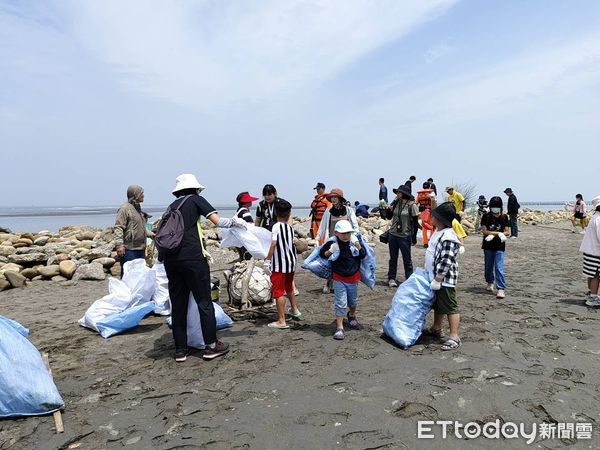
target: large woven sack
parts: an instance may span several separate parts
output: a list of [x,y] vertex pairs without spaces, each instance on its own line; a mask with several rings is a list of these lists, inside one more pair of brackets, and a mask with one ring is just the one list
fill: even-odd
[[[261,266],[255,266],[252,273],[249,283],[249,300],[253,306],[263,305],[271,300],[271,284],[270,277]],[[236,264],[232,273],[228,280],[228,290],[231,300],[234,305],[241,305],[243,280],[249,264],[245,261]]]

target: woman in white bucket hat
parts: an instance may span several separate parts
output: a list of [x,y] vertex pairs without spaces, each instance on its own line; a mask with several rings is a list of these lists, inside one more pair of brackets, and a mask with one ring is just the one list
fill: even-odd
[[600,307],[600,297],[598,293],[600,281],[600,196],[596,196],[592,201],[593,214],[586,229],[580,249],[583,254],[583,275],[587,277],[588,293],[588,297],[586,301],[586,305],[596,307]]

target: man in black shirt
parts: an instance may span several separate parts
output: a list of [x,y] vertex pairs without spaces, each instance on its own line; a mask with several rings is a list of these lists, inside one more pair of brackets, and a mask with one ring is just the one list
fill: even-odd
[[511,234],[510,238],[516,239],[518,236],[518,223],[517,219],[519,211],[520,205],[516,197],[511,188],[507,188],[503,191],[508,197],[507,213],[509,217]]

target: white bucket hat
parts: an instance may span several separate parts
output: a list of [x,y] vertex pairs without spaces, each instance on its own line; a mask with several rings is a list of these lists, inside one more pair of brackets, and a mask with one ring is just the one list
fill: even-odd
[[592,205],[593,209],[596,209],[599,205],[600,207],[600,196],[598,196],[592,199]]
[[334,227],[335,232],[342,233],[353,232],[354,230],[351,224],[348,220],[341,220],[336,223],[335,228]]
[[176,183],[175,187],[172,192],[173,193],[180,191],[184,189],[199,189],[199,192],[206,188],[202,185],[201,185],[193,174],[180,174],[176,179]]

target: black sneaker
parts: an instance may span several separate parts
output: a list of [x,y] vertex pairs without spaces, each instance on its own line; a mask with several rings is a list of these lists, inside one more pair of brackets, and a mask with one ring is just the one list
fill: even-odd
[[226,354],[229,350],[229,344],[223,342],[219,340],[217,340],[214,348],[206,347],[203,354],[203,359],[207,360],[211,360],[215,358]]
[[188,354],[188,350],[176,350],[175,355],[175,361],[178,362],[185,362],[187,358]]

